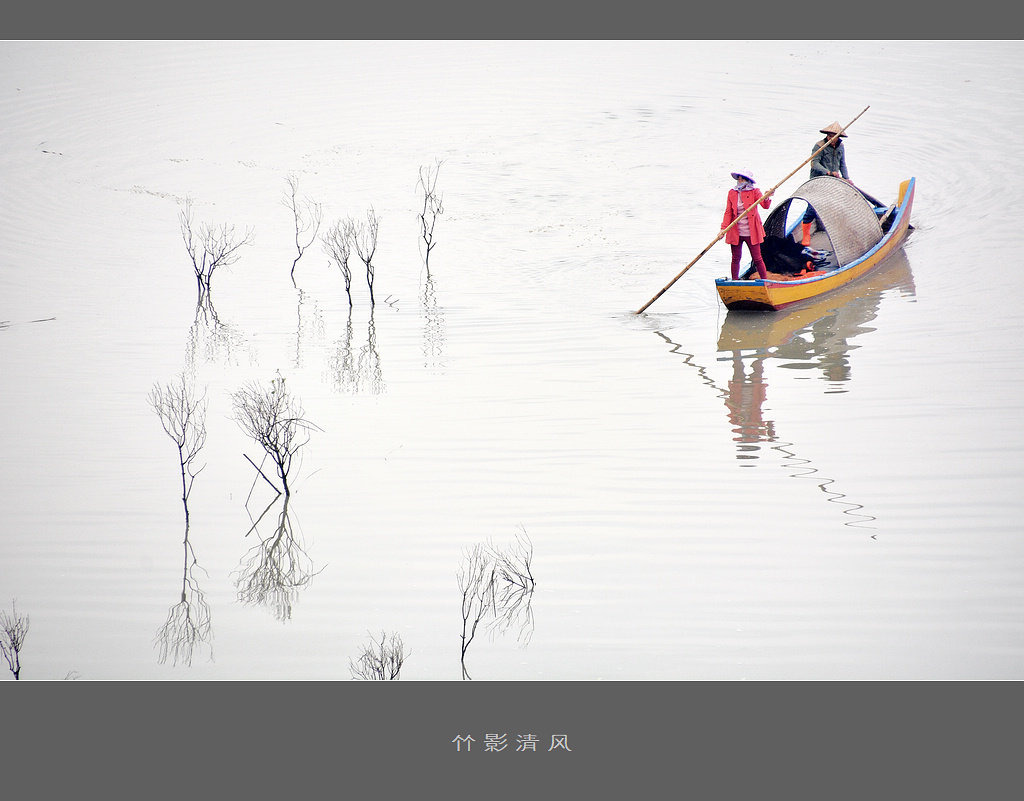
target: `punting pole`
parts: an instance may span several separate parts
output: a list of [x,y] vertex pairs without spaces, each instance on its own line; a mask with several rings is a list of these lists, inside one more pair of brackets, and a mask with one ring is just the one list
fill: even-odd
[[[639,314],[643,312],[659,298],[701,258],[732,228],[756,206],[752,206],[742,213],[728,226],[720,231],[719,235],[690,262],[664,287],[652,298],[634,313]],[[813,151],[810,157],[806,159],[784,178],[763,195],[769,197],[784,183],[808,163],[822,150],[832,142],[837,141],[841,134],[862,116],[871,106],[867,107],[837,133],[827,138],[822,146]]]

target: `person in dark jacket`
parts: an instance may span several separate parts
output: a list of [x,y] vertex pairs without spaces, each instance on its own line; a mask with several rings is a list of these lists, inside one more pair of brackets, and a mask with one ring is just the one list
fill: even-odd
[[[842,129],[838,122],[834,122],[819,131],[827,137],[817,142],[812,149],[812,153],[821,149],[811,162],[810,171],[810,178],[829,175],[850,181],[846,162],[844,146],[842,140],[848,136]],[[830,142],[836,134],[839,137]]]
[[[816,142],[812,149],[812,153],[820,150],[811,161],[810,170],[810,177],[831,176],[850,181],[846,161],[845,150],[842,140],[847,136],[838,122],[836,121],[820,130],[820,133],[826,134],[826,138]],[[802,246],[809,246],[812,225],[816,216],[812,208],[808,207],[802,221]]]

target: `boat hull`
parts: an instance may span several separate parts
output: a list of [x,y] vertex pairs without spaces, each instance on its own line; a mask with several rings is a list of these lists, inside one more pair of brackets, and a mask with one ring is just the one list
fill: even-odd
[[793,280],[746,280],[716,279],[716,285],[721,301],[729,310],[777,311],[799,303],[824,296],[859,279],[874,269],[903,244],[909,230],[916,180],[912,178],[901,183],[893,221],[889,229],[878,243],[860,257],[836,270],[826,273]]

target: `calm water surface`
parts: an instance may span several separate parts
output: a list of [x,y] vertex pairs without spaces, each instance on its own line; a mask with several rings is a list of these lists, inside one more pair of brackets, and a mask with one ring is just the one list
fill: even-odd
[[[1024,678],[1023,377],[1016,360],[1023,315],[1009,290],[1022,262],[1002,231],[1024,211],[1014,178],[1024,165],[1007,137],[1024,123],[1024,46],[1010,43],[753,43],[738,53],[731,43],[544,44],[402,43],[246,44],[0,43],[0,354],[4,522],[0,543],[0,604],[30,615],[22,679],[343,679],[371,633],[399,633],[408,652],[403,680],[460,680],[460,564],[478,542],[505,548],[528,536],[535,582],[528,631],[478,636],[465,659],[474,680]],[[751,168],[767,190],[806,159],[822,125],[849,121],[868,105],[846,143],[853,180],[889,202],[903,179],[916,176],[915,229],[904,251],[863,282],[831,300],[775,316],[725,313],[712,280],[728,272],[727,249],[719,243],[642,316],[633,314],[716,236],[733,167]],[[287,507],[252,470],[262,453],[232,419],[230,392],[280,375],[317,427],[302,454]],[[291,213],[282,204],[288,174],[324,209],[326,224],[373,209],[381,217],[373,308],[358,270],[350,310],[340,273],[314,243],[295,267]],[[177,453],[146,399],[151,388],[184,372],[207,394],[207,438],[191,497],[187,552]],[[200,308],[177,217],[189,197],[197,220],[256,231],[237,264],[215,273],[210,304]],[[444,207],[428,272],[418,240],[419,169],[439,160]],[[161,658],[157,634],[167,623],[180,636],[183,580],[196,633],[192,658]],[[778,191],[783,197],[807,176],[804,167]],[[279,521],[290,535],[272,548]]]

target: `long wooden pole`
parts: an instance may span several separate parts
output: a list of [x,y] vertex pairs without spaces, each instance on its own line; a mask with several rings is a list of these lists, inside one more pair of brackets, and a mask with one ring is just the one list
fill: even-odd
[[[730,230],[738,224],[740,220],[756,208],[756,204],[743,211],[729,226],[720,231],[719,235],[689,263],[664,287],[658,293],[634,313],[639,314],[643,312],[659,298],[722,238]],[[822,146],[813,151],[811,155],[784,178],[763,195],[769,198],[775,191],[808,163],[830,143],[836,141],[842,133],[861,117],[871,106],[867,107],[837,133],[827,138]]]

